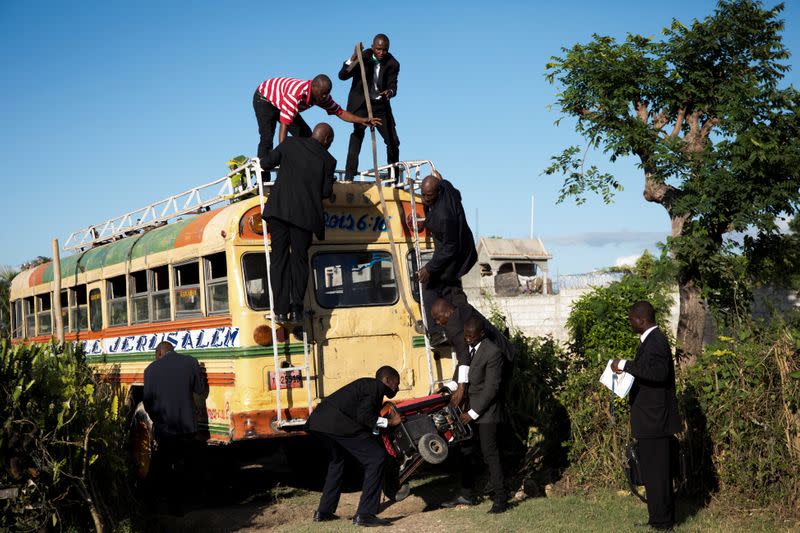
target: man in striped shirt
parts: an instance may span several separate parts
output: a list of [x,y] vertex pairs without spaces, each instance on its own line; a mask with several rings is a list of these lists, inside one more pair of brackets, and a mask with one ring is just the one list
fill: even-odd
[[323,74],[319,74],[314,79],[305,81],[293,78],[283,77],[267,79],[259,85],[254,94],[253,105],[259,128],[260,140],[258,148],[258,157],[263,163],[272,150],[276,123],[280,123],[278,143],[284,142],[287,133],[301,137],[310,137],[312,132],[299,113],[315,105],[325,109],[329,115],[335,115],[347,122],[369,126],[381,125],[380,119],[371,119],[360,117],[341,108],[330,96],[332,85],[330,78]]

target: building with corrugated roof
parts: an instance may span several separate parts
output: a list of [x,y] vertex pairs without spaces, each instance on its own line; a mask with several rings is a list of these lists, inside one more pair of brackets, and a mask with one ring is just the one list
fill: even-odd
[[509,239],[505,238],[481,237],[477,246],[478,258],[476,264],[463,280],[465,289],[478,289],[487,294],[501,296],[514,296],[520,294],[537,293],[548,294],[553,292],[548,277],[548,261],[553,258],[540,238]]

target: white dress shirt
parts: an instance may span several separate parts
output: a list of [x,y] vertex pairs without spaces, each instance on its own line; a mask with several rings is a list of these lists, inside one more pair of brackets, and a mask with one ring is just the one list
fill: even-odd
[[[475,346],[470,348],[470,363],[472,358],[480,347],[481,342],[478,342]],[[481,415],[472,409],[467,412],[473,420],[475,420]],[[469,366],[462,365],[459,368],[460,373],[462,369],[465,369],[466,378],[464,382],[468,384],[468,378]],[[461,377],[459,374],[459,378]]]

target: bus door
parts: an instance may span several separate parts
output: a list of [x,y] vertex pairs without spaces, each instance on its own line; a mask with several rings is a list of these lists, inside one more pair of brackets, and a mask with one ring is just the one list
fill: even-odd
[[316,251],[311,258],[312,284],[309,289],[313,314],[313,338],[317,351],[318,394],[321,398],[331,394],[341,387],[358,378],[373,376],[379,367],[389,364],[401,372],[410,364],[406,360],[406,350],[400,334],[407,322],[404,308],[400,302],[397,282],[398,266],[393,264],[390,252],[385,248],[360,247],[351,249],[333,249]]

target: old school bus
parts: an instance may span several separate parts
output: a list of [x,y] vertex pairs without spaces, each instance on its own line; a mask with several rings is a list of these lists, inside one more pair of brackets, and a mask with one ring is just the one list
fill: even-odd
[[[310,312],[304,327],[289,332],[271,327],[264,238],[260,216],[264,195],[258,194],[258,164],[252,160],[222,179],[74,234],[66,241],[76,252],[61,260],[61,291],[54,294],[54,265],[47,263],[18,274],[11,286],[12,337],[15,342],[49,342],[54,333],[54,299],[60,299],[66,341],[83,343],[89,362],[108,380],[119,385],[132,403],[141,398],[144,368],[154,359],[154,348],[162,339],[173,343],[179,352],[197,357],[205,369],[211,393],[196,411],[209,440],[219,443],[291,435],[292,421],[303,421],[319,400],[356,378],[372,375],[380,365],[393,365],[401,373],[400,399],[424,396],[453,373],[450,357],[431,352],[422,333],[418,286],[413,277],[419,255],[431,254],[431,242],[412,214],[422,216],[423,210],[415,191],[422,168],[430,162],[400,163],[404,177],[400,186],[387,186],[372,178],[334,184],[334,196],[324,202],[326,239],[314,242],[310,251],[310,277],[305,306]],[[209,188],[217,191],[209,198],[202,198]]]

